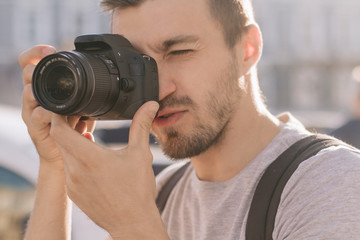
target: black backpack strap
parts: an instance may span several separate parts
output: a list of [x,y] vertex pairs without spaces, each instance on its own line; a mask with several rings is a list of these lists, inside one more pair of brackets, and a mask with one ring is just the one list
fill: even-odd
[[164,209],[167,202],[169,196],[172,190],[184,174],[186,170],[189,166],[191,163],[190,161],[179,168],[167,181],[163,187],[158,194],[156,200],[156,204],[159,210],[160,214],[162,213]]
[[266,170],[259,182],[255,191],[249,212],[246,229],[246,239],[251,240],[272,240],[272,235],[274,227],[276,215],[280,201],[283,189],[291,176],[302,162],[315,155],[321,150],[331,146],[343,145],[344,143],[328,136],[318,134],[316,135],[311,135],[300,140],[292,145],[277,158]]

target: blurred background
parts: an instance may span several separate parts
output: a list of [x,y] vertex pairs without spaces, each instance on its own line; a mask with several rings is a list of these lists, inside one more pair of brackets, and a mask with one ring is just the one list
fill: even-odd
[[[264,52],[258,68],[261,87],[267,100],[267,104],[272,112],[276,114],[289,110],[309,128],[321,132],[338,134],[354,145],[360,144],[349,132],[360,136],[358,117],[360,110],[360,0],[253,0],[255,15],[263,33],[264,43]],[[110,17],[98,8],[98,0],[0,0],[0,155],[0,239],[20,239],[34,199],[38,163],[37,157],[20,116],[22,84],[21,70],[17,63],[17,57],[23,51],[37,44],[51,44],[59,50],[72,50],[74,37],[83,34],[109,32]],[[97,133],[99,140],[112,146],[118,146],[127,140],[128,121],[108,124],[100,124]],[[99,229],[95,228],[92,222],[75,209],[73,239],[98,239],[106,234]],[[155,159],[164,158],[159,149],[153,144]]]

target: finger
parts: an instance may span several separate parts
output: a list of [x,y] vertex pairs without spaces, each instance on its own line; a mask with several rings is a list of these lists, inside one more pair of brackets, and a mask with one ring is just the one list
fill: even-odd
[[92,133],[94,130],[95,125],[95,121],[80,121],[80,117],[77,117],[77,122],[75,127],[74,127],[71,125],[78,133],[83,134],[87,132]]
[[31,115],[33,111],[38,105],[38,104],[33,95],[32,90],[31,84],[28,84],[24,86],[24,87],[22,95],[22,117],[25,123],[28,123],[30,119]]
[[76,124],[75,129],[78,133],[83,134],[86,132],[87,132],[87,123],[84,121],[80,121]]
[[86,121],[87,127],[87,132],[88,132],[92,133],[94,130],[95,129],[96,121],[90,120],[88,121]]
[[151,126],[159,107],[158,103],[154,101],[150,101],[141,106],[134,116],[130,129],[129,138],[129,146],[133,146],[140,147],[149,146],[149,138]]
[[84,137],[89,140],[93,142],[95,142],[95,139],[92,133],[88,132],[87,132],[83,134],[83,138]]
[[80,116],[68,116],[70,117],[66,117],[67,122],[68,122],[71,128],[76,129],[77,124],[78,125],[80,118]]
[[84,159],[90,159],[90,156],[92,156],[93,151],[99,151],[100,147],[86,138],[82,136],[77,132],[69,126],[68,122],[66,121],[66,117],[55,114],[53,114],[51,122],[51,128],[50,133],[51,137],[55,140],[59,148],[62,149],[62,154],[66,154],[67,158],[63,160],[67,162],[70,158],[79,160]]
[[35,65],[31,64],[27,64],[26,66],[25,64],[25,68],[24,66],[22,77],[23,75],[23,83],[24,85],[29,84],[32,82],[32,78],[35,67]]
[[56,49],[51,46],[47,45],[38,45],[26,51],[25,51],[21,54],[20,55],[18,59],[19,64],[23,69],[26,65],[31,64],[36,65],[41,59],[48,55],[52,54],[56,52]]
[[48,134],[50,124],[52,115],[52,112],[48,111],[43,108],[39,106],[33,110],[29,120],[27,124],[29,126],[28,129],[30,135],[36,138],[42,138],[47,136]]

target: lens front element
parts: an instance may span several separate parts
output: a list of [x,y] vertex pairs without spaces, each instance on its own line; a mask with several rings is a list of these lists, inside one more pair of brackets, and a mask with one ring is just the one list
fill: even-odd
[[75,77],[72,71],[68,68],[64,66],[57,66],[48,74],[46,83],[45,90],[48,96],[52,98],[56,101],[62,101],[67,99],[74,94],[75,82]]
[[87,75],[84,70],[83,66],[76,56],[70,52],[62,52],[50,55],[41,60],[34,70],[33,81],[33,90],[34,96],[40,105],[46,109],[61,114],[70,114],[75,113],[79,105],[83,100],[87,87],[87,83],[86,81]]

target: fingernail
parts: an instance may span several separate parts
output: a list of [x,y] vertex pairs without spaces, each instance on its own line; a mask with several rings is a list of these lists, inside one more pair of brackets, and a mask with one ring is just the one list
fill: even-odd
[[82,136],[89,140],[93,142],[95,142],[95,141],[94,137],[91,133],[87,132],[83,134],[82,135]]

